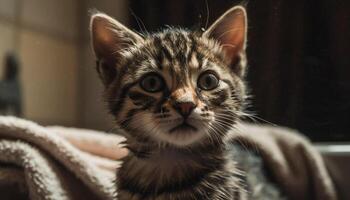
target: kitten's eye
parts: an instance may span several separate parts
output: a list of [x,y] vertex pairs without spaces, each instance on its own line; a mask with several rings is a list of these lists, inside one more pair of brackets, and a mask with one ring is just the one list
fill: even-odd
[[204,90],[212,90],[218,87],[219,81],[219,80],[215,73],[208,71],[203,73],[199,76],[198,83],[197,83],[199,87],[200,88]]
[[161,76],[155,73],[151,73],[146,75],[145,75],[141,80],[140,84],[141,88],[147,92],[152,92],[152,93],[161,91],[164,86],[164,82]]

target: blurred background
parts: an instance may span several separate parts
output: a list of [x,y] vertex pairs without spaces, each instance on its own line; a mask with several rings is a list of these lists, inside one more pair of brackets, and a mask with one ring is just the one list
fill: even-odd
[[[166,25],[183,26],[194,29],[205,28],[228,9],[243,1],[226,0],[104,0],[0,0],[0,115],[17,115],[45,125],[62,125],[107,130],[112,128],[112,121],[104,107],[101,97],[102,87],[95,72],[94,59],[90,46],[88,27],[90,9],[97,9],[110,15],[139,32],[150,31],[158,31]],[[248,59],[249,63],[248,82],[251,89],[252,99],[249,111],[256,113],[259,123],[265,121],[297,129],[315,141],[346,141],[350,140],[350,21],[350,0],[314,0],[294,1],[272,0],[265,1],[251,0],[247,5],[249,23],[248,36]]]

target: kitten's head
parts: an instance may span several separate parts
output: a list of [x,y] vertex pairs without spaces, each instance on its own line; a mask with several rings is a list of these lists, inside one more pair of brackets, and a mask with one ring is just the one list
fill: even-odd
[[186,146],[200,142],[204,139],[209,140],[222,139],[227,131],[233,126],[239,117],[243,106],[245,95],[245,89],[243,81],[246,63],[245,53],[247,24],[246,13],[243,7],[238,6],[229,10],[223,15],[207,30],[203,32],[196,32],[172,28],[167,29],[162,32],[148,35],[140,35],[130,30],[115,20],[104,14],[97,13],[91,17],[91,34],[94,51],[97,58],[97,69],[105,87],[105,97],[110,110],[119,126],[128,132],[129,141],[133,139],[147,141],[151,140],[178,146]]

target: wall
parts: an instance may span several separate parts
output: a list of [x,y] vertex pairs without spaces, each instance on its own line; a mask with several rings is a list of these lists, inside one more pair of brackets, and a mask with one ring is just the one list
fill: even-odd
[[101,99],[102,87],[96,75],[93,55],[90,47],[88,26],[89,22],[89,15],[88,10],[94,8],[111,15],[125,23],[126,0],[102,0],[98,1],[88,0],[0,0],[0,62],[2,62],[5,53],[9,51],[17,52],[22,64],[20,77],[23,91],[23,117],[47,125],[54,124],[92,128],[105,130],[112,128],[112,124]]
[[78,86],[77,78],[78,74],[78,45],[77,41],[78,35],[78,18],[77,14],[78,6],[77,1],[67,0],[0,0],[0,36],[2,41],[0,47],[0,59],[3,60],[4,53],[10,50],[18,53],[20,60],[22,64],[20,77],[21,83],[22,81],[24,117],[38,122],[44,124],[52,124],[75,125],[79,116],[77,112],[78,98],[77,94]]

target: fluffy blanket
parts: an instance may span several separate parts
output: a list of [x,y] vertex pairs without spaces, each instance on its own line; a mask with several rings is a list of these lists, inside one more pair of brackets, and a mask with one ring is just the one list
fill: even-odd
[[16,118],[8,117],[0,117],[0,193],[1,199],[22,199],[49,200],[88,199],[114,199],[115,192],[115,170],[118,166],[117,160],[126,154],[126,149],[118,148],[118,144],[124,139],[118,136],[87,130],[58,127],[42,127],[32,122]]
[[[33,199],[37,200],[84,199],[115,199],[115,170],[119,164],[117,160],[126,155],[127,151],[119,145],[124,139],[120,136],[88,130],[58,127],[43,127],[35,123],[21,119],[10,117],[0,117],[0,193],[1,199]],[[288,129],[241,124],[237,129],[237,133],[231,138],[247,148],[252,149],[262,157],[265,166],[274,180],[290,199],[303,200],[336,200],[337,196],[333,184],[320,155],[312,147],[308,141],[301,136]]]

